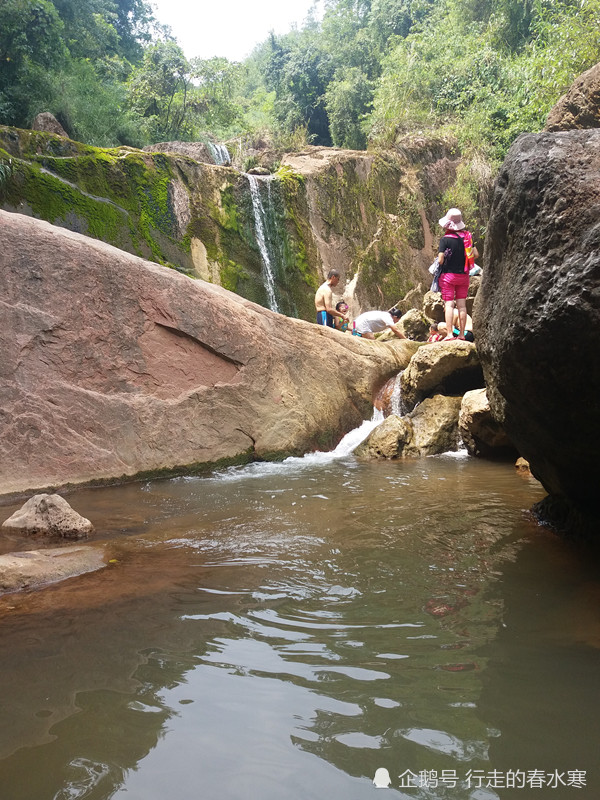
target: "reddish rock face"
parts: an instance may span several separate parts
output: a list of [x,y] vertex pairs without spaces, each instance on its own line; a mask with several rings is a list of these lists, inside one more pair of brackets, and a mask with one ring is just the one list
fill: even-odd
[[370,342],[271,312],[219,287],[153,264],[99,242],[32,218],[0,211],[0,354],[0,495],[93,480],[131,476],[143,471],[180,468],[228,459],[253,458],[310,450],[325,437],[330,446],[371,413],[372,388],[408,363],[414,344]]

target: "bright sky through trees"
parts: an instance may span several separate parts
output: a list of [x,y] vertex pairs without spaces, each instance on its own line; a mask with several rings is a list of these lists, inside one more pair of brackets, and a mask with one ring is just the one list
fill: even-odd
[[[195,57],[206,59],[216,56],[223,56],[233,61],[240,61],[248,55],[258,43],[266,39],[271,30],[278,34],[288,33],[294,24],[301,28],[315,0],[229,0],[225,3],[214,0],[151,0],[158,21],[169,26],[188,59]],[[317,0],[317,17],[322,15],[322,0]]]

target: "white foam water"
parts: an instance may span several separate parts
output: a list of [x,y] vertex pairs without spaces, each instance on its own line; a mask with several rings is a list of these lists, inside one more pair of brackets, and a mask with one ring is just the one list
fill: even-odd
[[350,456],[353,452],[384,419],[383,412],[375,409],[371,420],[365,420],[362,424],[345,435],[334,450],[325,452],[315,451],[300,457],[291,456],[280,462],[256,462],[240,467],[232,467],[214,474],[209,480],[233,481],[252,476],[259,477],[296,472],[300,469],[317,465],[323,465]]

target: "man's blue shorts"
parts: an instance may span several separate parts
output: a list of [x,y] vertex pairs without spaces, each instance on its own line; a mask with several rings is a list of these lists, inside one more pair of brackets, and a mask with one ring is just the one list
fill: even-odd
[[318,311],[317,314],[317,324],[333,328],[335,327],[334,323],[334,319],[332,315],[325,311]]

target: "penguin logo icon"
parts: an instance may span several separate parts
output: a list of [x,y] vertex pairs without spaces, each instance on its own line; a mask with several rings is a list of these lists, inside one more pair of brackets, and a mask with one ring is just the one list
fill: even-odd
[[391,781],[388,769],[383,767],[379,767],[376,771],[375,775],[373,779],[373,783],[376,788],[388,788],[391,783]]

